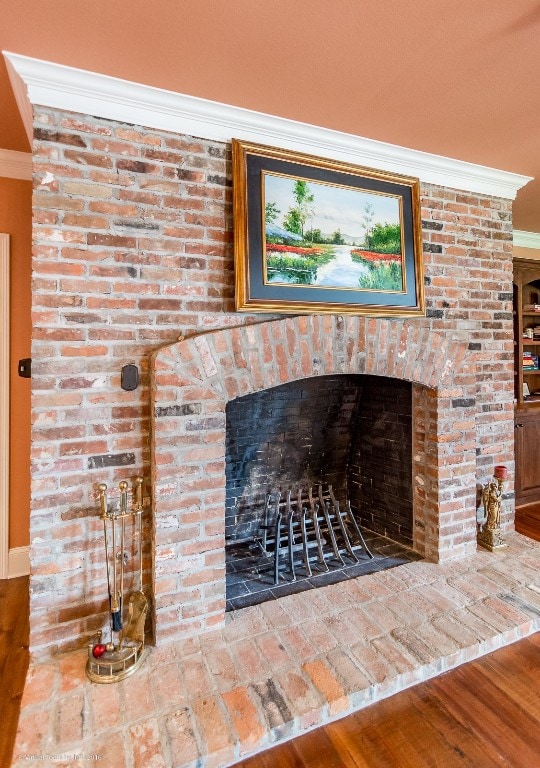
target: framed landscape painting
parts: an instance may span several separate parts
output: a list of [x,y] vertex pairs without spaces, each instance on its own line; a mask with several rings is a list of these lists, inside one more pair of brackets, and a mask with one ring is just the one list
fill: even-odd
[[424,314],[419,184],[417,179],[241,141],[233,139],[233,177],[236,310],[276,313],[344,313],[407,316]]

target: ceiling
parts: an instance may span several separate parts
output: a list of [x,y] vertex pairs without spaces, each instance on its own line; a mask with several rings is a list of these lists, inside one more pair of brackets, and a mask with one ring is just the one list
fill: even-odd
[[[0,0],[4,7],[0,32],[0,49],[229,104],[536,178],[519,191],[514,206],[514,228],[540,233],[540,2],[536,0],[422,0],[394,2],[387,0],[175,0],[56,0],[52,3]],[[0,149],[30,151],[2,59],[0,63]]]

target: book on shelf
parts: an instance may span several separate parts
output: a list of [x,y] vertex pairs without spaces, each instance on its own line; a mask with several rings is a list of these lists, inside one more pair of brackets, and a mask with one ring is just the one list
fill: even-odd
[[523,311],[530,312],[540,312],[540,304],[524,304],[523,307]]
[[539,357],[528,352],[523,352],[522,362],[523,370],[538,370],[539,366]]

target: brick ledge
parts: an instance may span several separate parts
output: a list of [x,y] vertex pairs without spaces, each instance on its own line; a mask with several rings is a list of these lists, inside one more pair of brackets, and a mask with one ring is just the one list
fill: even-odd
[[[412,563],[395,569],[238,611],[229,617],[225,629],[197,639],[153,649],[146,664],[135,677],[113,686],[96,686],[85,680],[83,652],[77,651],[43,663],[31,663],[26,683],[13,766],[29,766],[32,755],[102,754],[104,765],[132,768],[144,765],[184,768],[221,768],[350,713],[531,634],[540,629],[540,544],[517,534],[509,535],[507,549],[496,554],[479,551],[472,557],[439,565],[425,562]],[[78,765],[95,765],[95,758],[78,761]]]

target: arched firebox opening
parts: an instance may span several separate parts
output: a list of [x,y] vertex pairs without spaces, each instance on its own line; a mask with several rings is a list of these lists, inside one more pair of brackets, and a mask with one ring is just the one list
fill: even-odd
[[228,610],[407,563],[420,557],[413,549],[412,422],[412,383],[383,376],[359,375],[331,375],[299,380],[231,400],[226,407],[226,482],[225,525]]

